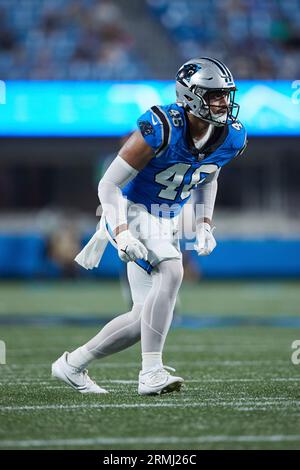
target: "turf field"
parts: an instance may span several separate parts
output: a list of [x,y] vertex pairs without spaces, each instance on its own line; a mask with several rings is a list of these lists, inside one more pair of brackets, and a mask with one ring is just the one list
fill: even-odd
[[97,362],[90,367],[90,375],[111,393],[105,396],[81,396],[50,377],[50,363],[64,351],[80,345],[96,333],[101,319],[126,310],[126,302],[122,298],[119,284],[98,282],[8,284],[0,284],[0,339],[5,341],[7,349],[7,365],[0,365],[0,448],[13,449],[233,449],[300,449],[300,367],[291,363],[291,342],[300,338],[299,305],[299,284],[295,282],[217,282],[183,285],[173,328],[168,337],[165,350],[165,364],[175,367],[177,373],[187,379],[183,392],[159,397],[141,397],[137,395],[137,375],[140,367],[139,346]]

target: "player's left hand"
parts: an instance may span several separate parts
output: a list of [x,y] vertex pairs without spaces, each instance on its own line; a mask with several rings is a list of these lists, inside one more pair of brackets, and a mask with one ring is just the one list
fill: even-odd
[[213,234],[215,227],[211,227],[210,224],[209,224],[205,222],[197,227],[196,242],[197,243],[193,246],[199,256],[204,256],[208,255],[213,251],[217,244]]

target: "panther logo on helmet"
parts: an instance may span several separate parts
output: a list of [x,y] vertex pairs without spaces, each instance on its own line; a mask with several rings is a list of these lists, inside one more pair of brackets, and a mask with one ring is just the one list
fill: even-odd
[[177,74],[176,79],[183,82],[184,84],[184,80],[189,81],[192,76],[193,75],[199,70],[201,69],[201,65],[200,64],[190,63],[192,64],[187,64],[182,66],[179,70]]

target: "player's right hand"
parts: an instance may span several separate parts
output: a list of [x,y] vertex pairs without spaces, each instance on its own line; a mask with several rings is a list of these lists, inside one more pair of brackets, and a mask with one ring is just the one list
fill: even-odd
[[197,228],[196,239],[196,243],[194,246],[194,248],[199,256],[207,256],[213,251],[217,244],[213,234],[215,227],[211,228],[210,224],[206,223],[202,223],[204,224],[199,224]]
[[144,245],[137,239],[131,234],[129,230],[124,230],[118,234],[115,238],[117,244],[118,250],[118,254],[121,260],[125,262],[134,261],[138,259],[142,259],[147,260],[148,251]]

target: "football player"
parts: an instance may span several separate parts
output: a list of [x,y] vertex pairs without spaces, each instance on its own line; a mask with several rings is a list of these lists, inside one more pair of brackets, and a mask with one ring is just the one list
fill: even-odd
[[[139,376],[138,393],[144,395],[158,394],[180,390],[183,379],[170,373],[170,368],[163,365],[162,354],[165,340],[170,327],[176,298],[183,277],[182,258],[178,237],[178,218],[183,205],[188,201],[192,189],[197,186],[198,200],[204,208],[203,216],[196,218],[196,240],[195,249],[199,255],[209,255],[216,246],[212,228],[212,218],[217,190],[217,179],[222,167],[242,152],[246,145],[246,132],[241,122],[237,120],[239,106],[234,100],[236,88],[232,74],[225,64],[215,58],[204,57],[188,61],[179,70],[176,77],[176,88],[177,102],[164,106],[153,106],[138,119],[139,130],[135,131],[121,149],[99,183],[99,198],[103,208],[102,222],[110,240],[115,246],[121,259],[127,263],[127,272],[132,295],[133,305],[129,312],[114,318],[92,339],[71,353],[65,352],[52,366],[52,375],[62,380],[81,393],[107,393],[91,380],[87,373],[86,366],[96,358],[102,358],[127,348],[141,339],[142,367]],[[103,241],[95,235],[85,249],[81,262],[86,268],[96,266],[103,251]]]

